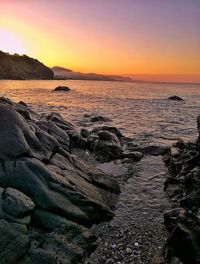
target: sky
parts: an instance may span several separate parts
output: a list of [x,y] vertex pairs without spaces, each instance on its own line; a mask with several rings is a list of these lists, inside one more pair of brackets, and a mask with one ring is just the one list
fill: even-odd
[[26,54],[38,59],[48,66],[60,66],[83,72],[93,72],[105,74],[120,74],[146,78],[152,78],[156,80],[200,82],[200,0],[76,0],[0,0],[0,50],[12,53]]

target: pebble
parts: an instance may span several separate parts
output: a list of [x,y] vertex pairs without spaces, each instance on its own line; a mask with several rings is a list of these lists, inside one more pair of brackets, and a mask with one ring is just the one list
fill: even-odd
[[127,246],[126,251],[128,254],[132,253],[132,250],[128,247]]

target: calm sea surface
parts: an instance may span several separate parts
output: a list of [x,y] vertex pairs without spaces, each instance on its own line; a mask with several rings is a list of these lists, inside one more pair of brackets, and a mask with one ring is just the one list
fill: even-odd
[[[93,115],[102,115],[108,117],[113,121],[107,125],[114,125],[121,129],[125,135],[133,138],[139,143],[144,145],[151,143],[166,144],[170,144],[179,137],[188,140],[193,139],[197,136],[196,121],[197,114],[200,114],[200,84],[171,84],[149,83],[133,83],[94,81],[0,81],[0,95],[8,97],[16,102],[22,100],[35,110],[44,113],[55,111],[61,113],[64,117],[73,122],[79,127],[90,127],[91,125],[88,117],[84,117],[85,114]],[[73,90],[69,92],[51,92],[57,85],[67,85]],[[175,102],[166,99],[174,94],[183,98],[185,102]]]

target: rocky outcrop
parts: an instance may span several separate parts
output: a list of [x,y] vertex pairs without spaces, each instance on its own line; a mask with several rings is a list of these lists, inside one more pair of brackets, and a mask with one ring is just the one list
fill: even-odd
[[[180,138],[177,143],[173,145],[164,158],[165,163],[168,167],[169,173],[165,183],[165,190],[173,208],[171,211],[165,213],[164,219],[165,221],[165,225],[169,233],[167,244],[167,249],[165,252],[166,263],[180,263],[187,264],[191,263],[195,264],[200,263],[200,147],[200,143],[199,139],[195,142],[184,143]],[[198,118],[198,130],[199,128],[199,122],[200,118]],[[174,262],[176,258],[178,262]]]
[[113,178],[99,170],[92,167],[85,161],[73,153],[75,149],[90,158],[85,150],[90,146],[91,151],[99,154],[102,147],[103,153],[111,158],[121,154],[123,148],[119,138],[120,132],[115,128],[109,127],[106,131],[105,127],[89,134],[89,138],[83,138],[78,131],[75,126],[65,120],[58,113],[52,113],[43,118],[27,107],[25,103],[16,103],[4,98],[0,98],[0,218],[0,259],[2,264],[56,264],[79,263],[95,248],[95,237],[90,229],[93,224],[109,220],[113,217],[114,213],[105,201],[103,196],[119,193],[119,187]]
[[112,120],[108,118],[109,117],[99,116],[92,116],[90,119],[91,122],[109,122]]
[[0,79],[15,79],[19,80],[34,79],[53,79],[54,75],[53,71],[37,60],[29,57],[25,55],[21,56],[17,54],[11,55],[7,53],[0,51]]
[[56,87],[53,91],[54,92],[59,92],[59,91],[63,92],[67,92],[71,90],[69,87],[65,86],[60,86]]
[[181,97],[174,95],[176,96],[172,96],[168,98],[168,100],[177,101],[184,101]]

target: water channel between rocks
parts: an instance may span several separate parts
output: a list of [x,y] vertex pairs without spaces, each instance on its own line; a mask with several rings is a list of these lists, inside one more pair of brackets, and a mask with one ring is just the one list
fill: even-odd
[[[141,161],[132,166],[127,172],[130,176],[126,182],[122,185],[119,200],[116,206],[115,215],[111,222],[102,224],[93,228],[98,238],[98,246],[96,250],[86,262],[94,264],[104,263],[127,264],[125,263],[140,264],[146,264],[151,262],[152,256],[162,249],[163,244],[166,238],[165,228],[163,222],[163,212],[169,208],[169,204],[167,199],[163,190],[163,184],[167,170],[164,166],[161,156],[145,156]],[[113,174],[118,177],[125,172],[121,165],[116,165],[112,163],[109,168],[108,164],[101,165],[101,168],[106,172],[113,171]]]

